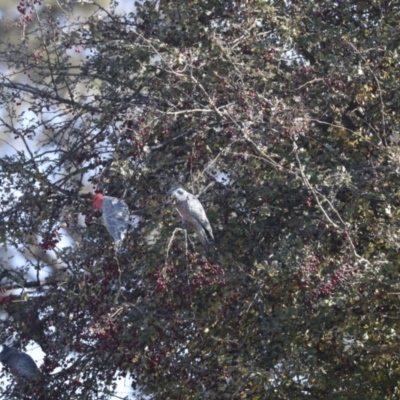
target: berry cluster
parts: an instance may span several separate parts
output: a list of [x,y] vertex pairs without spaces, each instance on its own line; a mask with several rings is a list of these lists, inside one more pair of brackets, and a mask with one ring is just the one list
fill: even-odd
[[[33,2],[29,2],[28,0],[21,0],[17,7],[18,12],[21,14],[21,17],[18,24],[18,27],[22,27],[25,23],[33,21],[32,20],[32,15],[34,11],[34,5],[36,4],[40,6],[42,4],[42,0],[33,0]],[[32,9],[28,12],[29,8]]]
[[[319,268],[322,260],[314,254],[308,258],[302,267],[298,270],[298,279],[296,283],[297,287],[304,290],[308,288],[310,290],[307,294],[308,303],[321,297],[330,296],[334,290],[340,287],[343,287],[350,282],[354,274],[354,268],[350,263],[344,262],[331,273],[323,276],[319,273]],[[333,265],[330,266],[332,269]]]
[[58,232],[54,231],[52,232],[51,232],[45,236],[40,244],[40,247],[44,250],[53,250],[59,242],[60,240],[60,236]]
[[194,278],[191,282],[191,286],[194,288],[199,288],[200,290],[204,286],[209,286],[215,284],[224,284],[224,276],[225,272],[223,269],[211,264],[210,264],[208,260],[203,259],[201,262],[201,266],[200,271],[195,273]]
[[160,271],[158,271],[155,275],[157,279],[156,282],[156,286],[158,290],[163,291],[168,291],[167,287],[167,283],[164,274]]
[[325,277],[325,281],[318,286],[310,295],[315,298],[315,297],[319,297],[323,295],[327,296],[331,294],[334,289],[338,287],[343,285],[350,280],[354,273],[353,268],[350,264],[346,263],[339,267],[331,274]]

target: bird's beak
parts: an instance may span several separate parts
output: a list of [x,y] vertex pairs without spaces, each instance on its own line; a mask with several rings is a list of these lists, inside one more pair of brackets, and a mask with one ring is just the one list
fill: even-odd
[[175,204],[175,200],[174,196],[170,196],[169,199],[169,201],[171,204]]

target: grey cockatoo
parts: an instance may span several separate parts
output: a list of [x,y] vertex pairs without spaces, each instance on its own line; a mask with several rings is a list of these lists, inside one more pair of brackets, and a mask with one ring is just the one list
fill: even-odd
[[93,200],[93,208],[102,211],[102,217],[109,234],[112,236],[117,247],[121,244],[126,234],[129,221],[129,209],[125,201],[111,196],[105,196],[101,193],[95,193]]
[[168,195],[170,196],[171,202],[175,207],[179,213],[185,225],[187,222],[196,232],[207,253],[210,251],[210,245],[214,242],[214,238],[211,226],[204,209],[199,200],[192,194],[180,187],[175,186],[169,190]]
[[12,373],[16,378],[31,379],[36,378],[39,374],[39,370],[36,364],[32,358],[27,354],[9,346],[3,344],[3,349],[0,355],[0,361],[5,365],[9,367]]

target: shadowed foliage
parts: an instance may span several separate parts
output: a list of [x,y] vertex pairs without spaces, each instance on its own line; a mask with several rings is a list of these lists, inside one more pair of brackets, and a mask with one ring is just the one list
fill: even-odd
[[[115,377],[132,375],[134,388],[157,399],[392,399],[397,397],[400,367],[398,354],[399,286],[400,127],[399,6],[391,1],[279,1],[166,0],[137,2],[134,13],[117,14],[113,5],[106,9],[94,3],[52,5],[25,0],[19,21],[20,42],[1,36],[1,138],[7,142],[7,155],[0,160],[0,239],[5,247],[1,259],[1,305],[8,318],[1,324],[0,343],[13,336],[20,348],[33,339],[47,353],[42,370],[45,382],[25,398],[46,399],[107,399],[115,392]],[[193,230],[182,229],[180,216],[167,201],[167,191],[177,183],[200,198],[212,227],[216,243],[207,257]],[[106,195],[124,199],[135,219],[117,256],[109,235],[92,208],[92,188],[101,183]],[[17,384],[0,391],[6,399],[19,398]],[[77,223],[79,213],[85,215],[85,225]],[[20,255],[14,263],[9,252]]]

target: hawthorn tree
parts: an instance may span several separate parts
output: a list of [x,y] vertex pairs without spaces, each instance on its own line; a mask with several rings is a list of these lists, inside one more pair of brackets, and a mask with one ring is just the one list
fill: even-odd
[[[3,342],[11,336],[23,347],[30,339],[38,343],[46,354],[41,384],[25,392],[25,398],[84,399],[112,398],[116,376],[131,375],[141,394],[160,399],[397,399],[400,370],[398,346],[400,160],[399,137],[400,120],[399,5],[390,1],[264,1],[172,0],[140,2],[132,13],[117,14],[115,2],[106,8],[99,4],[24,0],[18,6],[20,17],[9,26],[21,36],[1,35],[1,135],[9,153],[0,160],[0,235],[4,248],[23,257],[24,263],[12,263],[4,253],[1,262],[2,308],[7,315],[0,335]],[[208,257],[192,231],[183,229],[179,216],[167,202],[166,192],[177,181],[200,198],[215,232],[216,244]],[[135,217],[120,254],[116,254],[111,239],[91,205],[92,191],[100,184],[106,194],[124,199]],[[20,398],[21,387],[14,385],[3,390],[3,398]],[[85,215],[85,225],[78,223],[78,214]],[[61,245],[62,239],[70,237],[70,245]]]

